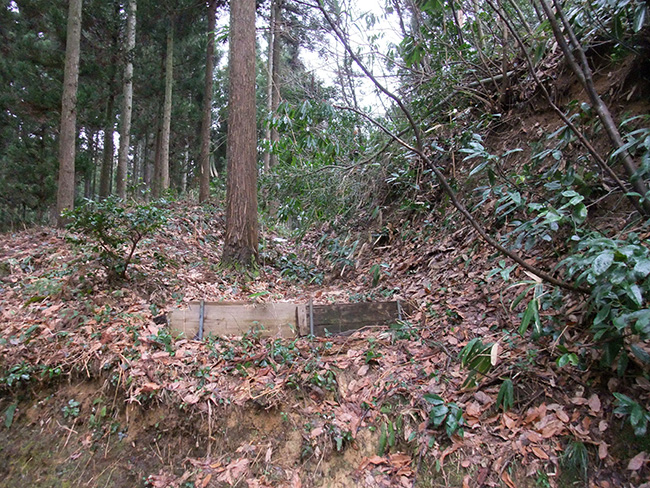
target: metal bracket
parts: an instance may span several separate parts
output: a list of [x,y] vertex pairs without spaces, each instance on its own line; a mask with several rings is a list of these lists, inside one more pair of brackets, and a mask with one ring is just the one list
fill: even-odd
[[198,340],[202,340],[203,339],[204,329],[204,325],[205,305],[205,301],[201,299],[200,306],[199,321]]
[[313,301],[310,297],[309,304],[309,315],[310,331],[310,335],[314,337],[314,322],[313,305]]

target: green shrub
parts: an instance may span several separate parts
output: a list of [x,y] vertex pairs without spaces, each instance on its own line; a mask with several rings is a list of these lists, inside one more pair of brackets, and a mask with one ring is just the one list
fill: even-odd
[[630,423],[634,430],[634,432],[637,437],[642,437],[646,435],[648,423],[650,423],[650,412],[640,404],[624,394],[614,392],[613,395],[616,397],[614,414],[617,414],[629,417]]
[[431,427],[436,428],[444,427],[446,434],[450,438],[455,434],[461,437],[465,434],[463,427],[465,423],[464,421],[462,409],[454,403],[445,402],[439,395],[428,393],[423,394],[424,399],[430,406],[428,423]]
[[[642,242],[636,234],[630,234],[626,240],[611,239],[597,235],[581,241],[576,252],[563,261],[567,277],[574,280],[577,285],[591,288],[589,303],[592,320],[590,328],[595,340],[600,342],[603,350],[603,366],[610,366],[619,355],[626,343],[630,345],[630,351],[644,363],[650,362],[650,357],[642,348],[634,344],[634,337],[646,342],[650,337],[650,308],[648,308],[648,298],[650,291],[650,252],[647,241]],[[627,354],[620,355],[619,371],[623,372],[627,363]]]
[[68,229],[80,235],[71,239],[76,243],[84,247],[88,247],[97,254],[98,261],[106,268],[110,280],[125,279],[128,266],[132,262],[137,245],[144,238],[152,235],[165,224],[168,212],[152,203],[143,204],[127,203],[113,196],[98,202],[87,200],[85,204],[70,212],[66,212],[64,216],[69,220]]

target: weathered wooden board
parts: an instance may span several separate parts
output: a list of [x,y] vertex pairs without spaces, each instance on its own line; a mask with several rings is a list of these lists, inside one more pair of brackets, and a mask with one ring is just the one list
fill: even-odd
[[[371,302],[340,304],[314,305],[285,302],[271,303],[217,302],[205,302],[203,313],[203,336],[239,336],[252,331],[257,331],[263,336],[293,338],[299,335],[304,336],[312,333],[316,336],[325,336],[327,332],[334,334],[339,334],[370,326],[384,326],[392,324],[401,318],[404,311],[404,306],[397,301],[375,303]],[[198,336],[201,318],[201,302],[191,302],[188,308],[175,310],[170,313],[169,322],[172,334],[192,339]]]
[[[271,303],[251,303],[205,302],[204,306],[203,329],[203,336],[240,336],[248,332],[257,331],[264,336],[275,336],[287,338],[296,337],[298,329],[297,324],[297,304],[285,302]],[[171,311],[169,322],[173,335],[177,336],[182,335],[191,339],[197,336],[199,330],[200,316],[200,302],[191,302],[188,308]]]
[[387,326],[395,323],[402,315],[401,305],[395,301],[390,302],[370,302],[339,304],[313,305],[313,333],[317,336],[324,336],[328,332],[334,334],[338,334],[370,326]]

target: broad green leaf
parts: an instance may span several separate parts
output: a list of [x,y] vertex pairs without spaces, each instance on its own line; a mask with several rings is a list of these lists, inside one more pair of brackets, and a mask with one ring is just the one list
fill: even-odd
[[515,298],[515,299],[512,303],[510,309],[512,310],[516,308],[519,304],[526,296],[535,285],[531,285],[527,287]]
[[597,256],[592,265],[592,269],[596,276],[600,275],[607,271],[613,262],[614,260],[614,255],[611,251],[607,251]]
[[637,33],[643,28],[645,22],[647,7],[647,5],[642,2],[640,2],[636,9],[634,14],[633,29],[634,32]]
[[613,396],[617,399],[615,413],[623,414],[627,414],[629,412],[629,408],[635,403],[631,398],[624,394],[613,392]]
[[452,437],[458,430],[460,425],[459,424],[459,420],[456,416],[452,415],[449,415],[446,420],[446,432],[449,437]]
[[634,313],[633,315],[636,319],[636,323],[634,325],[633,330],[643,338],[646,339],[650,336],[650,309],[644,309]]
[[513,192],[508,192],[511,198],[517,206],[520,206],[522,202],[522,198],[519,192],[515,191]]
[[496,405],[502,407],[503,411],[509,410],[514,404],[514,391],[513,384],[511,379],[506,379],[502,384],[499,391],[497,398]]
[[[469,176],[472,176],[478,173],[484,169],[488,164],[489,163],[488,161],[484,161],[478,165],[470,172]],[[468,156],[468,157],[464,159],[469,159],[474,156]]]
[[534,313],[535,303],[534,305],[535,300],[531,300],[528,305],[524,314],[522,318],[522,321],[518,330],[519,334],[522,336],[525,334],[528,328],[531,321],[534,318],[535,312]]
[[429,393],[424,393],[423,397],[426,401],[434,405],[437,405],[444,404],[444,400],[438,395]]
[[635,264],[634,269],[634,271],[643,277],[649,276],[650,272],[650,260],[646,259],[643,260],[639,261]]
[[574,353],[566,353],[559,357],[557,361],[558,367],[562,368],[568,364],[575,366],[579,365],[579,360],[576,354]]
[[644,418],[644,411],[638,403],[634,402],[631,408],[630,415],[630,421],[633,426],[637,426]]
[[644,363],[649,364],[650,362],[650,354],[647,352],[637,344],[632,344],[630,348],[633,354],[640,360]]
[[[588,215],[588,210],[586,206],[582,203],[575,206],[572,212],[575,220],[579,223],[583,223],[586,219]],[[576,240],[580,240],[580,236],[574,235],[571,239],[575,241]]]
[[637,306],[642,307],[643,299],[641,291],[638,285],[633,284],[625,287],[627,294],[634,302]]
[[6,409],[5,414],[5,426],[6,428],[10,428],[13,422],[16,409],[17,409],[17,403],[13,403]]
[[429,416],[431,424],[435,427],[439,427],[444,421],[449,411],[449,407],[443,404],[439,405],[433,407],[430,412]]

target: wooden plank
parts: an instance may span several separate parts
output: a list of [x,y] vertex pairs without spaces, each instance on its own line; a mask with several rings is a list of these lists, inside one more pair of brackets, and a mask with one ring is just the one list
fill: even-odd
[[[213,302],[206,302],[204,312],[204,338],[209,335],[222,336],[239,336],[252,331],[259,331],[262,336],[275,336],[289,338],[296,337],[298,330],[296,304],[287,302],[271,303]],[[169,318],[170,327],[173,335],[177,336],[182,334],[186,338],[193,338],[198,334],[199,326],[200,302],[191,302],[186,309],[172,311]]]
[[392,324],[399,320],[400,314],[400,306],[397,302],[393,301],[391,302],[370,302],[339,304],[317,305],[313,305],[314,325],[314,334],[317,336],[324,336],[326,329],[329,333],[337,334],[369,326],[384,326]]
[[299,335],[304,336],[309,335],[310,331],[308,312],[307,306],[304,304],[298,304],[296,307],[296,321]]

